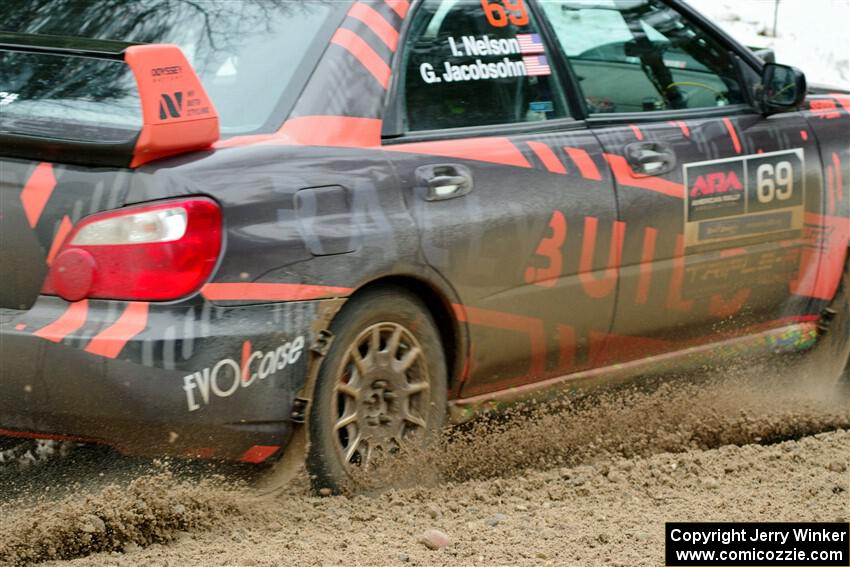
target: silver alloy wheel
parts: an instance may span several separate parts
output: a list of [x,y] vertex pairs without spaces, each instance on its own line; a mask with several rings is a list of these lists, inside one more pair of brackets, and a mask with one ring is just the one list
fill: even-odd
[[410,331],[398,323],[382,322],[366,328],[348,348],[338,372],[333,399],[336,420],[333,427],[333,437],[342,462],[346,468],[368,465],[379,452],[393,453],[412,437],[421,436],[426,432],[427,422],[423,416],[428,415],[430,379],[425,357],[419,342]]

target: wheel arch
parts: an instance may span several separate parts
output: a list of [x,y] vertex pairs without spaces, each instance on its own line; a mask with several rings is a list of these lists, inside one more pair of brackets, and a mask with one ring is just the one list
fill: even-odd
[[444,351],[448,373],[448,388],[449,398],[456,397],[464,376],[464,370],[468,354],[469,338],[464,324],[455,316],[455,306],[460,303],[455,298],[454,292],[448,285],[420,275],[406,274],[392,274],[373,279],[361,285],[349,296],[349,300],[369,290],[379,287],[397,287],[413,294],[423,302],[437,325]]

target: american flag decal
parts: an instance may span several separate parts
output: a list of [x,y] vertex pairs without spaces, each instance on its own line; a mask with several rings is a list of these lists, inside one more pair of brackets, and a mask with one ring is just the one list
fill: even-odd
[[526,69],[526,74],[529,76],[538,76],[551,75],[551,69],[545,56],[540,55],[523,56],[523,63]]
[[539,34],[517,34],[516,37],[519,43],[521,53],[527,54],[544,53],[544,47]]

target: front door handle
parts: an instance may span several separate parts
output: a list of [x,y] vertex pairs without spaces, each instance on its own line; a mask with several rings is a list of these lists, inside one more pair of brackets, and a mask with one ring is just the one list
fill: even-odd
[[665,142],[638,142],[629,144],[625,148],[625,156],[636,176],[657,176],[671,172],[676,166],[676,157],[671,145]]
[[473,188],[473,180],[470,170],[465,166],[458,164],[434,164],[420,167],[416,169],[417,186],[424,189],[422,197],[428,201],[434,201],[452,199],[468,194]]

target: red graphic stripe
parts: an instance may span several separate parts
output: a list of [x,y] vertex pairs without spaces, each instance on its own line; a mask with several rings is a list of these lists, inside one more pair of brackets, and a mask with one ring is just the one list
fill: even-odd
[[841,163],[839,156],[836,152],[833,152],[831,156],[835,170],[835,177],[837,197],[838,201],[842,202],[844,197],[843,188],[843,181]]
[[820,299],[831,299],[840,283],[850,242],[850,219],[836,216],[815,214],[806,212],[803,220],[807,226],[822,229],[812,231],[801,258],[800,278],[792,285],[792,293]]
[[131,302],[120,317],[111,325],[96,335],[89,343],[85,349],[86,352],[112,359],[116,358],[124,348],[128,341],[140,333],[146,328],[148,320],[149,304],[141,302]]
[[383,148],[387,151],[391,151],[431,155],[487,162],[526,168],[531,168],[530,163],[515,145],[508,138],[498,137],[487,137],[483,138],[475,138],[391,145]]
[[593,263],[598,231],[598,218],[587,216],[585,220],[584,233],[579,264],[579,278],[586,294],[590,297],[597,299],[610,295],[616,287],[618,278],[619,268],[622,262],[622,251],[625,233],[625,224],[621,221],[614,221],[612,228],[612,236],[609,250],[608,263],[603,274],[597,277],[594,272]]
[[278,132],[279,138],[270,140],[285,143],[293,143],[314,146],[347,147],[374,147],[380,145],[380,140],[382,121],[378,119],[340,116],[304,116],[287,120]]
[[812,113],[824,119],[828,119],[830,120],[840,118],[841,114],[838,111],[838,105],[835,100],[825,99],[814,99],[809,101],[809,108],[811,109]]
[[829,95],[831,96],[850,114],[850,96],[838,93],[833,93]]
[[20,196],[27,219],[31,227],[35,227],[56,185],[56,181],[52,163],[42,162],[35,169],[23,189]]
[[748,254],[747,253],[747,249],[744,247],[738,247],[734,248],[729,248],[718,251],[721,258],[732,258]]
[[684,257],[684,236],[680,233],[676,238],[676,244],[675,253],[673,259],[673,271],[668,289],[666,307],[669,309],[684,312],[688,312],[693,308],[694,300],[684,300],[682,297],[682,292],[684,281],[685,260]]
[[256,464],[262,463],[279,451],[281,446],[273,446],[255,445],[247,450],[238,460],[242,462]]
[[826,166],[827,182],[827,213],[831,215],[835,213],[836,209],[836,198],[834,184],[833,168],[830,166]]
[[362,22],[380,38],[382,42],[394,52],[398,42],[399,35],[397,30],[377,11],[371,7],[361,2],[357,2],[352,7],[348,13],[349,16]]
[[331,39],[331,43],[335,44],[345,49],[353,56],[368,70],[384,89],[387,88],[391,74],[391,69],[383,59],[359,36],[355,33],[345,28],[339,28]]
[[241,147],[264,143],[281,143],[281,135],[277,133],[272,134],[263,134],[253,135],[235,136],[215,142],[212,147],[216,149],[235,147]]
[[62,220],[54,237],[49,251],[46,260],[47,265],[50,266],[61,248],[62,245],[71,231],[73,226],[69,217],[65,215]]
[[800,316],[787,316],[773,320],[760,326],[761,327],[767,327],[774,324],[780,325],[781,324],[788,324],[802,322],[812,322],[817,321],[821,319],[821,315],[802,315]]
[[639,267],[639,271],[640,275],[636,294],[635,303],[639,305],[645,305],[648,301],[652,276],[652,266],[655,252],[657,237],[657,229],[648,226],[645,230],[641,260]]
[[588,362],[591,367],[595,367],[606,366],[605,362],[612,357],[612,351],[607,346],[609,335],[603,332],[591,330],[589,336],[588,355]]
[[461,304],[452,304],[453,311],[456,318],[459,322],[468,322],[468,319],[465,307]]
[[300,145],[338,147],[380,147],[382,122],[380,119],[326,115],[294,117],[286,121],[276,133],[255,135],[237,136],[213,144],[215,148],[224,148],[263,144]]
[[744,288],[739,290],[731,299],[724,299],[722,295],[718,293],[713,294],[710,299],[709,306],[709,313],[714,316],[720,318],[730,317],[740,311],[750,296],[752,290],[749,288]]
[[564,147],[563,149],[576,165],[581,175],[587,179],[601,181],[602,176],[598,168],[588,153],[588,152],[580,148]]
[[588,354],[590,365],[594,367],[603,367],[627,360],[639,359],[676,349],[677,344],[669,341],[636,336],[610,334],[591,330],[590,350]]
[[740,140],[734,126],[729,118],[723,118],[723,122],[726,127],[733,142],[734,148],[737,154],[742,154],[742,148]]
[[469,349],[469,353],[466,357],[459,377],[458,378],[459,383],[456,387],[458,392],[461,385],[462,385],[467,381],[471,371],[472,367],[471,361],[474,357],[474,346],[471,345]]
[[685,137],[690,137],[690,131],[688,125],[683,121],[671,121],[670,124],[679,128]]
[[72,441],[84,443],[97,443],[101,441],[91,438],[74,436],[33,432],[18,431],[16,430],[0,429],[0,436],[19,438],[48,440],[65,441]]
[[34,332],[34,336],[57,343],[65,339],[66,337],[82,328],[86,322],[88,310],[88,300],[83,300],[78,302],[70,304],[67,310],[54,322]]
[[676,198],[683,199],[685,192],[683,184],[673,182],[657,177],[637,177],[623,156],[608,154],[603,154],[612,170],[617,184],[620,185],[644,189],[652,191]]
[[455,313],[461,321],[466,321],[472,324],[501,329],[517,331],[524,333],[529,337],[531,349],[531,367],[530,372],[531,376],[542,376],[545,372],[545,359],[546,355],[545,332],[542,320],[515,314],[478,308],[474,307],[454,305]]
[[540,142],[530,141],[526,143],[534,152],[543,163],[547,170],[553,173],[566,174],[566,169],[562,162],[558,158],[549,146]]
[[635,134],[636,138],[640,141],[644,140],[644,135],[640,129],[637,125],[631,124],[629,126]]
[[385,0],[385,3],[391,7],[401,18],[404,18],[408,12],[410,5],[409,0]]
[[559,370],[568,370],[575,367],[575,358],[577,341],[575,329],[571,326],[558,324],[559,358]]
[[250,358],[252,351],[252,343],[248,340],[244,340],[242,348],[242,382],[249,382],[250,378],[250,368],[249,364]]
[[200,292],[207,299],[213,301],[293,301],[345,296],[350,295],[353,290],[352,288],[317,285],[310,285],[279,283],[211,283],[205,285]]

